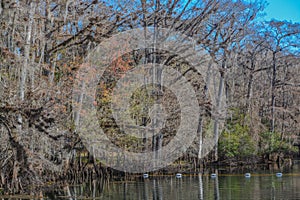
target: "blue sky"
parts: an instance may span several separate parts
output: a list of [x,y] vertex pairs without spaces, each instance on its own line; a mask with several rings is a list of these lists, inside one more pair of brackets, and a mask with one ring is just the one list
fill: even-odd
[[295,23],[296,22],[300,23],[300,0],[267,0],[269,4],[265,10],[265,11],[267,15],[263,18],[266,20],[270,20],[273,18],[279,20],[284,20],[291,21]]

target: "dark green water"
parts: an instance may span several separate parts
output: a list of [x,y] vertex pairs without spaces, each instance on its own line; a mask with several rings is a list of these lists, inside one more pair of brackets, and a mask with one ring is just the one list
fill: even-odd
[[66,186],[63,190],[53,192],[47,196],[50,199],[83,199],[87,197],[90,199],[98,199],[121,200],[125,199],[129,200],[142,199],[146,200],[151,199],[156,200],[160,199],[175,200],[180,199],[184,200],[195,199],[285,199],[300,199],[300,164],[294,166],[292,170],[284,172],[281,178],[275,176],[276,171],[261,171],[256,173],[254,172],[251,173],[251,178],[245,178],[243,174],[228,174],[220,175],[216,178],[212,178],[208,175],[183,176],[182,178],[176,178],[175,176],[155,177],[149,177],[147,180],[142,178],[132,182],[96,182],[75,186]]

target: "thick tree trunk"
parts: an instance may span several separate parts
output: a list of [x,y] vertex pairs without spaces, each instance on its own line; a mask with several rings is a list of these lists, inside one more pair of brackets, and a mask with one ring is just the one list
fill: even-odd
[[215,113],[219,116],[216,116],[216,118],[214,122],[214,145],[215,143],[214,152],[214,160],[217,161],[218,159],[218,148],[219,130],[219,123],[220,123],[219,119],[221,110],[223,93],[225,82],[225,76],[226,66],[226,58],[222,58],[224,59],[222,62],[222,68],[220,74],[219,86],[218,91],[218,95],[216,101],[216,109],[217,113]]
[[[202,149],[203,151],[203,118],[201,115],[199,118],[198,133],[199,139],[198,156],[198,157],[199,162],[202,158],[203,154]],[[205,99],[204,99],[205,101],[209,100],[208,97],[208,86],[210,85],[211,77],[211,70],[213,62],[211,59],[208,64],[208,68],[206,74],[206,78],[205,83],[206,83],[204,91]]]

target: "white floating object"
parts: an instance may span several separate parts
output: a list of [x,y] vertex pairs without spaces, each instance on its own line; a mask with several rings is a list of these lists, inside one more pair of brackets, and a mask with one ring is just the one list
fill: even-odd
[[211,178],[216,178],[217,176],[217,174],[213,173],[211,174]]
[[149,174],[143,174],[143,178],[148,178],[149,176]]
[[181,173],[177,173],[176,176],[176,178],[182,178],[182,174]]
[[245,173],[245,177],[248,178],[252,177],[251,176],[251,174],[249,173]]
[[279,172],[280,173],[276,173],[276,177],[282,177],[283,174]]

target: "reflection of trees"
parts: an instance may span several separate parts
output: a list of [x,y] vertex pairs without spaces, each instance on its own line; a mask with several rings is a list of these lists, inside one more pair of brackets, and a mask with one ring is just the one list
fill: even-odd
[[119,181],[121,182],[108,182],[103,180],[95,181],[75,186],[70,185],[51,193],[44,194],[51,199],[66,199],[67,196],[71,200],[79,199],[83,197],[93,199],[139,199],[146,200],[151,199],[155,200],[168,199],[174,200],[179,199],[247,199],[296,199],[300,196],[298,187],[300,183],[300,179],[298,175],[299,171],[299,166],[295,166],[298,167],[294,172],[295,176],[284,175],[282,178],[278,178],[273,174],[263,174],[260,176],[253,176],[249,179],[246,179],[241,173],[240,175],[224,176],[219,175],[219,177],[213,178],[206,174],[197,176],[185,177],[181,179],[177,179],[174,177],[156,177],[152,179],[146,179],[133,182]]
[[152,187],[153,193],[153,200],[160,200],[164,199],[163,196],[163,190],[162,185],[159,180],[153,180],[153,189]]
[[[215,200],[219,200],[220,198],[219,183],[219,178],[218,175],[215,179],[214,177],[214,198]],[[216,172],[217,174],[217,169]]]
[[198,175],[199,185],[199,200],[203,200],[204,198],[203,185],[203,181],[202,174],[199,173]]

